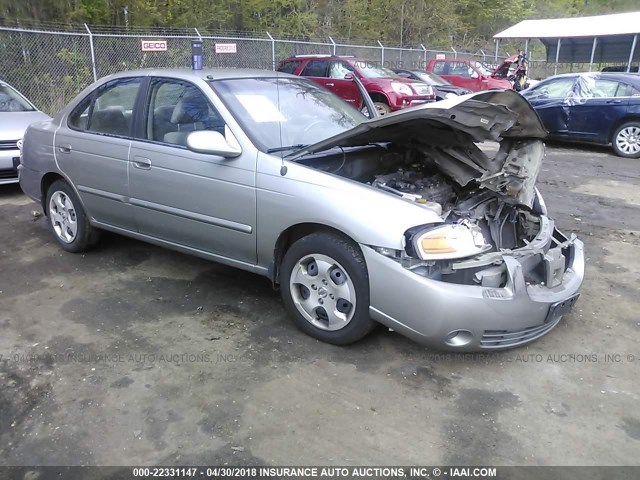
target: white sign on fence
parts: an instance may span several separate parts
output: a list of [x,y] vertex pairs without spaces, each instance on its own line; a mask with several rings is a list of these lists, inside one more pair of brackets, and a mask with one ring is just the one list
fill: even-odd
[[216,43],[215,46],[215,53],[237,53],[237,44],[235,43]]
[[167,51],[167,40],[141,40],[141,49],[146,52],[153,51]]
[[436,59],[439,60],[444,60],[446,58],[445,54],[444,54],[438,53],[440,54],[436,54]]

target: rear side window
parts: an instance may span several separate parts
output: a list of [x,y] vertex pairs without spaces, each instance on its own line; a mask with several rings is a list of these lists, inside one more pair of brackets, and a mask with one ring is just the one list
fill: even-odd
[[593,91],[593,96],[597,98],[600,97],[608,98],[609,97],[617,97],[628,96],[627,92],[628,90],[627,85],[616,81],[603,79],[595,79],[595,85]]
[[293,74],[298,67],[300,65],[301,61],[287,61],[283,63],[282,63],[278,69],[279,72]]
[[129,137],[134,105],[142,81],[137,78],[115,80],[102,86],[79,104],[69,117],[69,125],[73,128],[103,134]]
[[310,60],[300,75],[310,77],[327,77],[328,71],[329,62],[325,60]]
[[438,74],[438,75],[445,74],[445,62],[439,61],[441,62],[435,62],[434,66],[433,67],[433,73]]

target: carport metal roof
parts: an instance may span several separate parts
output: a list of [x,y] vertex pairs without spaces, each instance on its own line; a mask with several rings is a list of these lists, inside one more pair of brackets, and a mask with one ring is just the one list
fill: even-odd
[[525,20],[495,35],[496,43],[496,57],[500,39],[525,39],[525,50],[528,50],[529,39],[537,38],[546,46],[547,61],[556,63],[590,63],[590,69],[594,62],[625,62],[629,72],[632,62],[640,60],[640,48],[635,49],[640,33],[640,11],[625,13],[584,17],[531,20]]

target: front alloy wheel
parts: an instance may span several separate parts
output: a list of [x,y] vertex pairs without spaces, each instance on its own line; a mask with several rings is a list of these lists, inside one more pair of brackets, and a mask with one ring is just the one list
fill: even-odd
[[636,158],[640,157],[640,124],[633,122],[631,123],[627,123],[618,128],[614,135],[612,144],[614,150],[617,155],[629,158]]
[[287,251],[282,262],[279,275],[282,298],[285,308],[299,329],[311,336],[325,342],[340,345],[352,343],[364,337],[377,325],[369,316],[369,283],[366,265],[358,245],[339,235],[324,232],[311,234],[296,241]]

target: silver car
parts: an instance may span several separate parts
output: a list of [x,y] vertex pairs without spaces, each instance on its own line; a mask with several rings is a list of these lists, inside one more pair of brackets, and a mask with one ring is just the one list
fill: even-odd
[[[42,205],[55,239],[65,251],[80,252],[93,245],[104,229],[264,275],[280,288],[285,308],[300,329],[325,343],[346,344],[359,340],[380,323],[415,340],[437,348],[464,351],[503,349],[528,343],[551,331],[576,302],[584,273],[583,244],[574,236],[565,236],[555,228],[535,184],[544,154],[544,129],[530,105],[514,91],[490,91],[422,106],[371,120],[323,88],[303,78],[270,72],[246,70],[146,70],[125,72],[102,79],[85,90],[52,121],[31,125],[25,135],[19,181],[25,193]],[[501,141],[493,150],[477,146],[485,140]]]
[[47,115],[37,110],[35,106],[16,90],[6,83],[0,81],[0,185],[18,182],[17,167],[19,163],[20,152],[17,144],[22,138],[27,127],[32,123],[50,119]]

